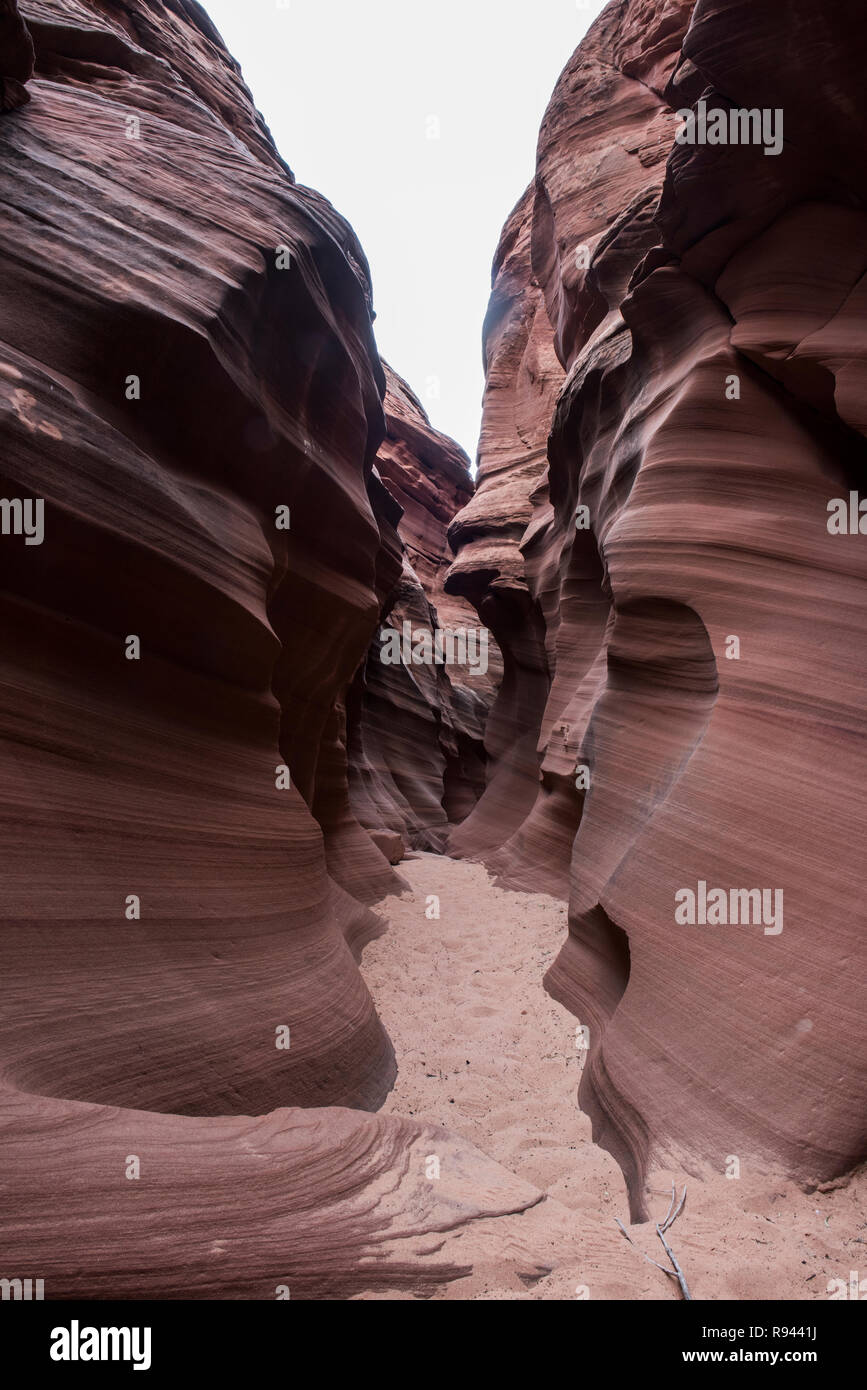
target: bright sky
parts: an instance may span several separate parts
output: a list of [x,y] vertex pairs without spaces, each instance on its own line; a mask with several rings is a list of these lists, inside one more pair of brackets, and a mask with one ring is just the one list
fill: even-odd
[[503,223],[533,176],[538,128],[557,78],[602,5],[600,0],[305,0],[204,0],[205,6],[237,60],[281,152],[299,181],[321,191],[354,226],[371,264],[380,351],[420,396],[435,426],[456,438],[474,460],[479,430],[482,388],[481,331],[489,294],[491,264]]

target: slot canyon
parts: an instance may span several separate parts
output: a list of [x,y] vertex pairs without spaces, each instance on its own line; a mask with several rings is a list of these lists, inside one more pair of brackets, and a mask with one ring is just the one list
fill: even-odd
[[[864,5],[780,0],[611,0],[565,64],[539,131],[535,177],[510,213],[494,255],[477,471],[376,344],[376,266],[326,195],[297,182],[206,9],[191,0],[0,0],[0,846],[0,1277],[40,1277],[51,1300],[328,1300],[681,1300],[654,1228],[689,1189],[669,1239],[694,1300],[823,1299],[865,1264],[867,928],[860,878],[867,814],[867,547],[856,497],[867,490],[867,173],[861,96],[867,46]],[[782,148],[683,140],[679,112],[784,111]],[[836,499],[852,499],[854,526],[828,523]],[[44,501],[41,537],[24,530],[32,500]]]

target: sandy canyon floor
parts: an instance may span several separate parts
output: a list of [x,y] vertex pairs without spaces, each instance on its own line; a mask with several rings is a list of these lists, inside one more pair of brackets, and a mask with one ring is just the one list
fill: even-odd
[[[543,1208],[558,1230],[558,1257],[551,1274],[527,1287],[504,1256],[499,1266],[475,1264],[476,1273],[447,1286],[437,1297],[448,1299],[560,1299],[593,1298],[680,1299],[678,1284],[647,1263],[641,1252],[665,1263],[665,1256],[651,1224],[630,1228],[625,1186],[616,1163],[592,1142],[590,1120],[576,1104],[583,1056],[576,1044],[577,1021],[545,993],[541,982],[567,931],[567,905],[545,895],[510,892],[496,886],[482,865],[416,854],[398,868],[412,891],[385,900],[377,909],[389,924],[387,933],[364,950],[363,972],[396,1050],[400,1075],[383,1111],[447,1127],[547,1195]],[[685,1210],[668,1236],[695,1300],[828,1299],[831,1279],[849,1281],[852,1270],[867,1278],[867,1175],[863,1170],[840,1185],[810,1194],[773,1173],[750,1170],[734,1181],[708,1168],[701,1171],[657,1171],[651,1180],[653,1219],[662,1221],[668,1209],[672,1183],[689,1188]],[[563,1226],[574,1231],[574,1257],[561,1255]],[[431,897],[439,898],[439,921],[427,917]],[[626,1225],[637,1248],[629,1247],[615,1220]],[[622,1274],[634,1259],[634,1280]]]

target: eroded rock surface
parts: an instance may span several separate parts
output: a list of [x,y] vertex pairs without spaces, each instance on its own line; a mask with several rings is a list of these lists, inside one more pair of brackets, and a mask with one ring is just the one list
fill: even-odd
[[[591,1053],[580,1096],[595,1118],[594,1136],[619,1158],[641,1214],[645,1169],[654,1151],[724,1167],[730,1154],[780,1164],[798,1178],[833,1177],[866,1152],[864,1049],[851,1047],[864,1009],[864,910],[858,868],[865,825],[864,625],[867,540],[828,532],[828,502],[864,485],[864,150],[857,132],[867,31],[862,7],[847,2],[820,11],[800,0],[781,10],[769,0],[623,0],[608,7],[563,72],[540,132],[536,181],[506,226],[497,262],[487,341],[488,379],[479,491],[451,529],[459,554],[447,585],[492,615],[507,673],[489,728],[490,781],[485,797],[452,839],[454,852],[483,856],[512,886],[570,890],[570,936],[548,978],[549,990],[591,1027]],[[754,145],[678,145],[676,111],[704,99],[710,108],[783,111],[785,144],[777,157]],[[704,881],[710,889],[784,892],[784,927],[678,924],[675,895]]]
[[[541,1197],[492,1167],[489,1191],[458,1192],[447,1222],[410,1155],[423,1142],[419,1126],[348,1115],[332,1107],[376,1108],[394,1078],[393,1053],[357,966],[356,950],[381,924],[364,906],[401,883],[349,807],[345,696],[405,568],[399,505],[374,469],[386,435],[384,374],[373,339],[370,278],[352,229],[318,193],[296,186],[209,19],[196,3],[5,2],[0,9],[0,306],[0,488],[11,524],[0,540],[0,838],[2,842],[0,1068],[4,1123],[3,1257],[44,1271],[49,1295],[174,1296],[212,1291],[270,1298],[291,1247],[306,1246],[294,1274],[301,1291],[377,1286],[362,1270],[376,1244],[535,1204]],[[441,532],[472,487],[458,451],[427,430],[425,464],[432,473],[446,450],[437,526]],[[448,738],[481,738],[479,705],[456,698]],[[43,503],[42,536],[15,534],[16,505]],[[126,1179],[126,1155],[140,1155],[148,1182]],[[227,1272],[225,1239],[239,1257]]]
[[[444,577],[454,556],[447,539],[448,525],[474,492],[467,458],[457,446],[432,429],[421,404],[406,384],[386,365],[386,437],[377,456],[376,472],[403,512],[397,524],[403,549],[400,575],[390,591],[383,590],[382,620],[350,694],[350,801],[361,823],[370,828],[389,827],[417,849],[442,850],[452,825],[460,823],[474,807],[485,786],[484,726],[501,672],[499,651],[485,630],[485,660],[478,617],[469,603],[444,592]],[[387,661],[389,633],[399,635],[403,646],[426,634],[434,651],[436,633],[441,633],[444,665]],[[466,661],[458,648],[448,649],[449,633],[457,639],[467,632]]]

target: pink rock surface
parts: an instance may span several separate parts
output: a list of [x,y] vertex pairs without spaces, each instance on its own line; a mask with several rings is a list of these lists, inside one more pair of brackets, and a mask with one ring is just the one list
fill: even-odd
[[[866,42],[860,9],[779,8],[758,0],[616,0],[562,74],[540,134],[537,177],[503,232],[486,330],[487,388],[478,493],[463,457],[376,353],[369,268],[352,230],[319,193],[296,186],[208,17],[192,0],[0,0],[0,496],[45,501],[42,543],[0,535],[0,949],[0,1118],[4,1153],[0,1245],[10,1266],[45,1277],[48,1297],[428,1296],[455,1280],[483,1289],[488,1264],[527,1284],[587,1266],[597,1298],[635,1289],[635,1257],[604,1212],[575,1214],[437,1123],[360,1113],[381,1105],[395,1077],[394,1053],[358,967],[358,951],[383,925],[365,905],[404,887],[375,840],[483,857],[510,884],[569,896],[569,936],[547,976],[548,989],[591,1031],[579,1098],[628,1179],[634,1217],[644,1216],[650,1164],[720,1173],[730,1156],[818,1184],[864,1157],[864,908],[858,878],[864,823],[864,537],[829,534],[827,504],[863,480],[863,146],[852,138]],[[471,625],[472,606],[497,640],[489,673],[383,665],[378,656],[382,624]],[[674,110],[703,96],[787,111],[785,151],[674,146]],[[675,895],[698,884],[784,893],[785,929],[679,924]],[[421,963],[439,947],[481,961],[464,927],[485,905],[463,888],[458,919],[440,929],[413,920]]]
[[[139,38],[126,9],[38,4],[22,8],[37,47],[30,104],[0,121],[4,213],[0,299],[4,305],[0,379],[4,496],[45,499],[44,543],[2,537],[4,858],[3,913],[10,1006],[3,1010],[3,1045],[22,1085],[71,1098],[203,1114],[295,1104],[376,1103],[390,1084],[390,1050],[348,946],[374,926],[327,875],[314,818],[319,762],[329,760],[332,708],[363,654],[379,612],[372,582],[380,540],[365,484],[382,435],[381,386],[361,254],[348,228],[319,196],[293,186],[241,82],[198,11],[167,11],[162,25],[142,6]],[[47,1039],[31,1005],[35,937],[43,996],[57,1022]],[[260,1065],[278,1023],[294,1024],[292,1049]],[[378,883],[395,881],[358,826]],[[322,390],[327,379],[346,399],[338,420]],[[127,896],[140,897],[140,921],[125,918]],[[276,268],[276,247],[291,246],[291,268]],[[126,660],[128,635],[140,638],[141,660]],[[277,508],[291,508],[291,530],[277,530]],[[214,1066],[215,1010],[225,1053]],[[277,790],[280,765],[290,766],[292,788]],[[314,519],[326,509],[336,524],[323,532]],[[233,129],[216,113],[231,98]],[[278,942],[284,966],[271,968]]]
[[[537,1281],[568,1255],[575,1261],[578,1223],[531,1184],[511,1174],[466,1141],[437,1127],[343,1110],[283,1110],[261,1117],[183,1118],[24,1096],[3,1090],[0,1129],[4,1153],[4,1203],[0,1226],[5,1269],[39,1270],[47,1299],[346,1299],[366,1292],[391,1297],[428,1297],[444,1285],[486,1266],[507,1264],[515,1280]],[[612,1246],[605,1278],[623,1297],[633,1261],[596,1228],[590,1238],[599,1253]],[[432,1153],[441,1162],[441,1179],[431,1182],[425,1171]],[[139,1179],[127,1176],[132,1158],[140,1160]]]
[[[851,1167],[867,1150],[863,1049],[851,1046],[864,1012],[864,909],[857,868],[865,821],[864,621],[867,569],[864,537],[829,535],[827,504],[863,481],[863,147],[854,134],[867,34],[861,10],[847,4],[820,13],[798,0],[785,11],[767,2],[633,3],[610,4],[564,71],[541,128],[535,186],[509,222],[495,269],[480,490],[451,528],[459,554],[447,584],[489,611],[505,588],[533,619],[534,661],[526,657],[530,624],[522,616],[497,628],[507,674],[489,730],[489,790],[452,842],[455,852],[482,856],[514,887],[570,887],[570,933],[547,985],[590,1028],[591,1052],[579,1099],[594,1117],[594,1137],[619,1158],[640,1216],[648,1162],[663,1155],[722,1166],[731,1154],[779,1165],[798,1178],[828,1178]],[[785,110],[786,146],[775,158],[752,146],[675,145],[676,108],[729,102]],[[763,925],[687,926],[675,921],[676,893],[708,887],[783,891],[784,931],[766,936]],[[548,406],[561,381],[549,357],[535,379],[539,411],[518,434],[513,425],[529,379],[523,348],[538,326],[540,297],[547,311],[539,332],[567,374],[552,418]],[[507,299],[519,350],[504,351],[500,305]],[[525,241],[532,255],[513,270],[514,247]],[[589,769],[589,790],[576,787],[577,768]],[[582,506],[590,529],[575,529]]]
[[[413,1122],[378,1121],[333,1107],[376,1108],[394,1079],[394,1057],[353,954],[382,925],[363,905],[401,884],[348,805],[345,698],[403,568],[398,506],[373,470],[385,433],[385,375],[373,341],[369,271],[352,230],[319,194],[295,185],[208,17],[196,4],[35,2],[0,8],[0,77],[24,81],[36,46],[28,103],[0,116],[0,420],[3,498],[44,501],[44,538],[35,546],[16,533],[0,536],[0,786],[2,1005],[0,1012],[0,1120],[4,1128],[3,1259],[40,1269],[51,1297],[272,1296],[278,1282],[321,1296],[439,1281],[467,1269],[426,1236],[537,1204],[541,1194],[493,1165],[475,1190],[459,1174],[488,1161],[440,1135],[457,1156],[440,1197],[414,1156],[434,1142]],[[128,1181],[126,1155],[140,1156],[148,1181]],[[471,485],[454,460],[442,493]]]
[[406,852],[405,846],[400,835],[388,830],[370,830],[369,834],[374,843],[380,851],[388,860],[393,865],[399,864],[404,857]]
[[440,666],[383,663],[385,633],[430,634],[479,630],[479,620],[470,603],[445,593],[443,582],[453,555],[447,539],[449,522],[474,493],[468,459],[455,443],[433,429],[421,404],[406,383],[385,364],[387,387],[385,399],[386,433],[375,468],[386,493],[398,505],[394,513],[400,568],[381,589],[382,617],[367,656],[349,694],[350,801],[357,818],[368,828],[387,826],[417,849],[442,850],[451,826],[463,820],[474,807],[485,786],[484,726],[501,671],[499,651],[490,639],[486,672],[453,661]]

